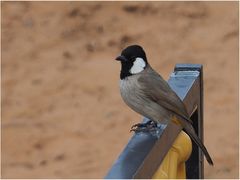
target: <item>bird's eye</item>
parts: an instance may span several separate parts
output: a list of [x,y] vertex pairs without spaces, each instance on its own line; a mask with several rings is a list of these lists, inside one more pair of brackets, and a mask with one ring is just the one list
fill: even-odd
[[131,56],[130,58],[131,60],[135,60],[136,58],[136,56]]

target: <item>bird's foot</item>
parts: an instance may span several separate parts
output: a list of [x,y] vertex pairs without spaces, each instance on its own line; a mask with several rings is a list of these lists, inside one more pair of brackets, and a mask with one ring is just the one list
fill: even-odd
[[130,132],[134,131],[134,132],[149,131],[153,130],[157,127],[157,123],[151,120],[145,123],[139,123],[135,124],[131,127]]

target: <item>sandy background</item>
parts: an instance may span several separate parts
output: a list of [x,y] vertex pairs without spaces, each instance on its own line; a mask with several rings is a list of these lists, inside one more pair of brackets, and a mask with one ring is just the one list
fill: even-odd
[[141,2],[16,2],[3,2],[2,7],[2,177],[7,178],[103,178],[132,135],[129,131],[130,126],[142,118],[126,106],[121,99],[118,86],[120,65],[113,60],[123,47],[133,43],[142,45],[145,49],[149,60],[153,67],[167,80],[176,63],[200,63],[204,65],[205,107],[205,143],[215,163],[215,167],[205,166],[205,178],[238,178],[238,41],[238,2],[155,2],[151,3]]

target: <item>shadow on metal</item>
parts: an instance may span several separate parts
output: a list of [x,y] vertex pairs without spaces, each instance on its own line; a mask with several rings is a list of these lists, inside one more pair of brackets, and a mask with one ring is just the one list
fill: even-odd
[[[123,179],[142,178],[147,179],[152,177],[161,164],[165,156],[176,138],[182,129],[182,128],[171,122],[166,126],[159,124],[155,131],[149,132],[139,132],[134,134],[121,154],[109,171],[105,178],[108,179]],[[177,64],[174,69],[174,72],[170,76],[168,82],[171,87],[183,101],[192,120],[194,128],[199,137],[203,140],[203,76],[202,65],[196,64]],[[203,179],[203,155],[196,144],[194,142],[192,153],[186,164],[186,175],[187,179]],[[149,121],[150,120],[144,117],[143,122]]]

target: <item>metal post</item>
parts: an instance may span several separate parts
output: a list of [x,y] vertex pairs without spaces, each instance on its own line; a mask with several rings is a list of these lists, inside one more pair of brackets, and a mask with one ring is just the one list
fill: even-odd
[[[203,141],[203,121],[204,123],[203,116],[203,69],[202,65],[195,65],[190,68],[189,69],[189,64],[177,64],[174,70],[175,72],[180,71],[198,71],[199,73],[199,81],[196,85],[194,91],[195,100],[194,104],[196,109],[189,112],[191,112],[191,119],[193,122],[193,126],[195,130],[195,131],[202,141]],[[192,154],[186,163],[186,168],[187,178],[190,179],[194,179],[198,178],[199,179],[203,179],[204,177],[204,167],[203,154],[202,152],[194,142],[193,145]],[[187,97],[190,97],[183,102],[188,104],[190,103],[190,99],[194,99],[189,96]]]

